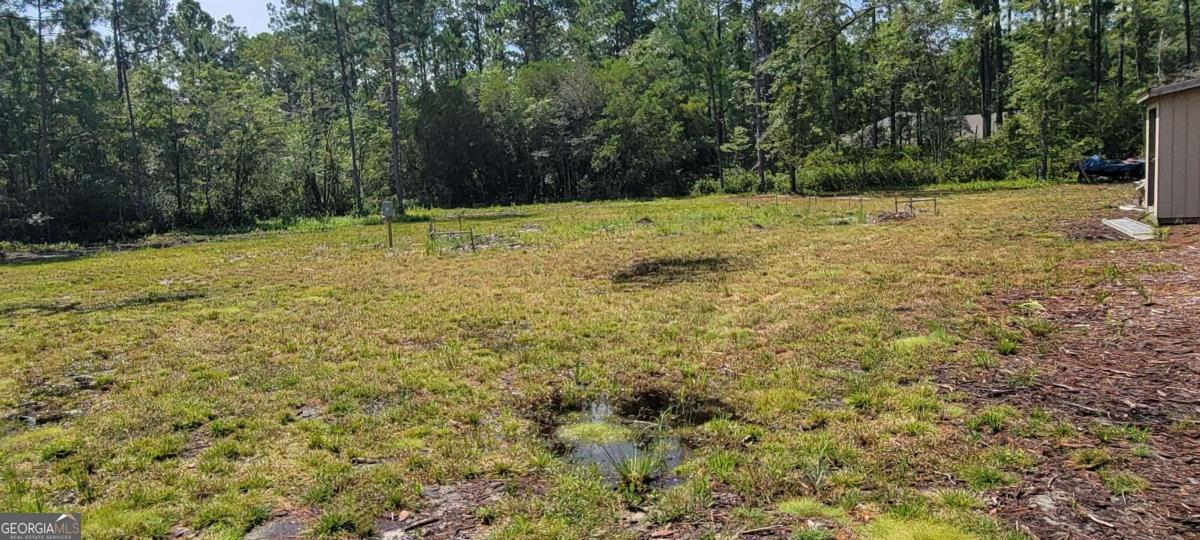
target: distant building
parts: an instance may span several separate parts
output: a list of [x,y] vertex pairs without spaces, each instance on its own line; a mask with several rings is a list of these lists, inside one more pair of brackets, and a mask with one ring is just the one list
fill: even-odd
[[[843,134],[839,137],[844,144],[859,146],[870,146],[874,136],[881,147],[890,143],[892,129],[890,117],[885,117],[873,124],[869,124],[853,132]],[[983,139],[982,114],[969,114],[960,116],[946,118],[946,123],[942,125],[953,140]],[[896,117],[896,143],[902,145],[917,144],[916,131],[918,116],[909,112],[897,112]],[[998,129],[995,113],[993,116],[993,130]]]
[[1138,99],[1146,106],[1146,186],[1143,203],[1152,216],[1161,224],[1189,222],[1200,222],[1200,77],[1151,89]]

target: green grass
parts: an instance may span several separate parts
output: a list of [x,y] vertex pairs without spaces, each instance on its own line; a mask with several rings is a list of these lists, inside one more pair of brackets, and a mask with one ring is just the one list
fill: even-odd
[[[1126,199],[1125,187],[1063,186],[957,195],[940,198],[939,213],[900,223],[831,225],[829,219],[857,212],[857,201],[732,197],[562,204],[471,210],[466,220],[479,236],[505,239],[475,252],[425,248],[426,222],[395,223],[396,248],[387,250],[384,227],[372,219],[309,220],[265,225],[266,230],[161,249],[108,252],[67,260],[0,266],[0,409],[6,418],[34,400],[65,416],[34,427],[13,419],[0,425],[0,509],[82,510],[87,538],[165,537],[177,525],[209,537],[237,536],[280,509],[311,508],[313,535],[368,535],[375,517],[422,506],[421,488],[483,477],[525,486],[485,510],[496,538],[618,536],[627,497],[559,453],[560,437],[613,438],[608,426],[568,425],[579,404],[603,397],[622,404],[657,395],[657,408],[642,415],[684,442],[681,485],[664,490],[646,485],[645,462],[628,468],[640,502],[657,522],[704,520],[719,491],[736,492],[738,520],[766,526],[804,495],[835,508],[872,507],[887,515],[862,530],[879,538],[935,538],[948,532],[938,512],[905,494],[949,473],[974,491],[1018,480],[1029,461],[1016,453],[990,452],[992,435],[1050,437],[1011,407],[977,409],[936,385],[935,369],[947,365],[994,367],[1001,352],[981,322],[987,293],[1008,288],[1038,289],[1079,278],[1069,263],[1138,245],[1071,241],[1049,225],[1063,219],[1092,219],[1091,209]],[[980,522],[994,522],[963,494],[943,496],[941,504]],[[1099,430],[1095,436],[1141,442],[1138,432]],[[891,211],[891,198],[867,200],[866,213]],[[72,381],[89,374],[98,384],[84,388]]]
[[1114,495],[1120,496],[1140,493],[1149,487],[1149,482],[1143,478],[1131,472],[1125,471],[1102,471],[1100,474],[1102,482],[1111,490]]
[[885,517],[875,520],[862,529],[863,535],[870,540],[966,540],[976,538],[975,536],[950,524],[920,519],[914,520]]
[[778,508],[780,512],[802,518],[818,518],[835,521],[842,521],[847,519],[847,514],[843,509],[836,507],[826,505],[815,499],[811,498],[798,498],[794,499],[789,499],[779,503]]

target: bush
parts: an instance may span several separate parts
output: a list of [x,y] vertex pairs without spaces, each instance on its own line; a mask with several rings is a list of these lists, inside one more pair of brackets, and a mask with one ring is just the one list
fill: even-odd
[[[719,193],[738,194],[757,192],[759,188],[759,181],[755,171],[734,167],[725,170],[725,187],[721,190],[720,181],[717,177],[711,176],[704,177],[692,184],[690,191],[692,195],[707,195]],[[771,192],[784,192],[790,190],[790,178],[786,172],[776,172],[768,171],[766,175],[767,189]]]
[[905,188],[936,182],[937,178],[933,169],[922,162],[907,158],[894,161],[883,158],[877,158],[855,163],[809,166],[803,169],[800,173],[804,185],[821,192],[859,191],[871,189],[896,188]]
[[758,180],[756,174],[752,171],[739,168],[731,168],[725,170],[725,193],[749,193],[758,189]]
[[719,193],[721,192],[720,184],[718,179],[713,177],[704,177],[694,183],[690,191],[694,195],[709,195]]

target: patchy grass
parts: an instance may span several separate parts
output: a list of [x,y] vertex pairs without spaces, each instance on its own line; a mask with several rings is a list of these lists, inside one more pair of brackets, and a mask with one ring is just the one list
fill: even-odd
[[[975,408],[931,381],[940,366],[995,366],[1003,353],[1033,351],[1035,338],[1053,332],[1034,306],[1021,309],[1023,338],[986,328],[980,298],[1004,288],[1034,288],[1076,277],[1064,262],[1143,245],[1070,241],[1052,227],[1056,220],[1079,220],[1128,196],[1124,187],[1054,186],[942,197],[939,210],[902,223],[831,225],[858,208],[858,202],[780,196],[560,204],[470,211],[464,218],[480,237],[520,238],[471,251],[425,249],[425,222],[397,223],[397,248],[387,250],[385,229],[374,219],[309,220],[277,224],[279,229],[159,249],[93,253],[70,259],[0,266],[0,509],[83,511],[87,538],[165,537],[178,527],[205,537],[239,536],[279,510],[306,508],[310,535],[334,537],[371,535],[375,518],[403,510],[420,511],[422,487],[486,478],[523,486],[480,511],[495,538],[621,536],[629,498],[563,455],[560,438],[625,439],[607,425],[559,425],[561,414],[600,397],[648,404],[634,416],[684,442],[679,485],[659,490],[647,481],[663,466],[654,455],[625,467],[626,482],[653,523],[695,523],[726,514],[732,527],[760,528],[791,515],[826,519],[829,527],[795,532],[797,537],[952,538],[1009,536],[1013,529],[987,515],[976,493],[1018,481],[1032,461],[1014,449],[994,450],[993,434],[1055,438],[1054,423],[1005,407]],[[1097,437],[1143,444],[1146,437],[1133,430],[1093,427]],[[862,507],[884,516],[864,525],[837,510]],[[1112,474],[1112,491],[1135,494],[1136,483]],[[891,209],[891,198],[865,201],[868,215]],[[1021,340],[1021,351],[1004,351],[1000,340]],[[956,484],[926,499],[919,489]]]

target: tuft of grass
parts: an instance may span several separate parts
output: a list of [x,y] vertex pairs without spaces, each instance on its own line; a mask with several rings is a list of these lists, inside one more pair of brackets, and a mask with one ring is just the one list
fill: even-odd
[[1086,469],[1097,469],[1105,466],[1112,462],[1112,457],[1107,450],[1100,448],[1082,448],[1071,452],[1068,459],[1072,465],[1079,468]]
[[846,512],[842,509],[837,507],[826,505],[815,498],[807,497],[789,499],[779,503],[778,508],[780,512],[801,518],[820,519],[825,519],[835,521],[844,521],[847,517]]
[[1025,318],[1020,321],[1022,326],[1032,335],[1036,337],[1046,337],[1053,333],[1055,329],[1053,322],[1040,318],[1029,317],[1031,318]]
[[311,533],[314,537],[322,539],[329,538],[341,538],[351,534],[360,537],[369,536],[373,527],[369,520],[364,519],[355,513],[344,509],[335,509],[321,514],[313,525]]
[[1003,431],[1011,425],[1012,419],[1020,413],[1014,407],[1007,405],[994,405],[984,407],[978,414],[967,421],[967,427],[973,431],[982,431],[986,430],[995,433]]
[[977,463],[964,466],[959,469],[958,476],[972,489],[978,491],[984,491],[1008,485],[1015,483],[1016,479],[1012,474],[1007,473],[992,465],[981,463]]
[[647,491],[652,480],[659,475],[663,463],[661,457],[655,453],[649,452],[638,452],[623,459],[617,460],[614,464],[614,469],[618,476],[621,487],[633,493],[641,493]]
[[1145,479],[1131,472],[1125,471],[1101,471],[1100,476],[1103,483],[1114,495],[1121,496],[1140,493],[1149,487],[1149,482]]
[[1035,313],[1045,311],[1045,308],[1038,300],[1032,299],[1016,304],[1016,307],[1020,310],[1027,313]]
[[147,436],[132,440],[128,449],[131,456],[153,461],[160,461],[175,457],[181,452],[187,440],[182,435],[171,434],[156,436]]
[[954,342],[948,335],[941,331],[937,331],[929,334],[904,337],[893,340],[892,347],[896,352],[903,354],[912,354],[918,351],[935,347],[945,346]]
[[996,344],[996,349],[999,354],[1003,356],[1007,356],[1015,354],[1018,350],[1018,344],[1016,340],[1007,337],[1003,337],[998,340]]
[[1088,426],[1088,432],[1097,438],[1100,442],[1109,443],[1121,440],[1126,440],[1134,443],[1143,444],[1149,441],[1150,432],[1147,428],[1129,425],[1119,424],[1108,424],[1096,422]]
[[1040,369],[1035,365],[1030,365],[1020,369],[1013,373],[1009,379],[1009,384],[1015,388],[1029,388],[1037,386],[1040,373]]
[[978,538],[976,536],[949,524],[925,519],[902,519],[891,517],[884,517],[872,521],[860,529],[864,537],[873,540],[966,540]]
[[935,497],[936,504],[940,507],[955,510],[975,510],[984,507],[983,501],[974,493],[960,489],[944,489],[936,492]]
[[40,449],[40,456],[43,461],[57,461],[73,455],[81,449],[82,443],[80,440],[72,438],[55,438]]
[[680,521],[698,516],[713,503],[713,495],[708,483],[700,479],[693,479],[659,493],[655,499],[655,505],[650,514],[652,521],[659,524]]
[[999,367],[999,359],[989,351],[977,351],[972,357],[972,366],[979,368],[984,368],[989,369]]
[[270,509],[255,497],[248,497],[243,494],[227,493],[214,498],[199,508],[194,517],[194,525],[199,530],[214,529],[230,532],[240,535],[266,520],[270,513]]
[[791,540],[833,540],[837,537],[835,532],[822,525],[813,523],[792,533]]

